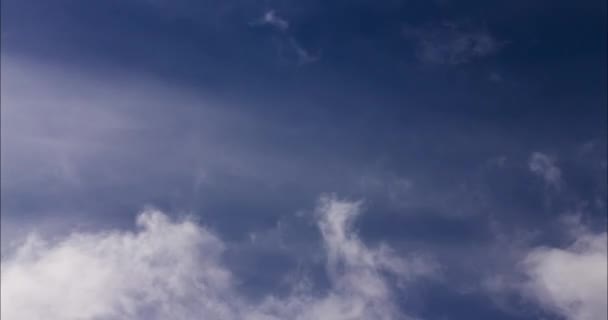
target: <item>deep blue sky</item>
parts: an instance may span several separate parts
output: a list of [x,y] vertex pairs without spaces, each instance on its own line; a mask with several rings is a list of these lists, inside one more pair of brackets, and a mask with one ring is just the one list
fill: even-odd
[[[487,280],[497,275],[512,276],[521,257],[537,246],[567,247],[570,240],[563,226],[564,216],[576,215],[592,233],[605,233],[607,208],[606,149],[608,129],[607,86],[607,9],[605,1],[400,1],[308,1],[130,0],[86,1],[2,0],[1,40],[2,64],[2,251],[33,229],[53,237],[74,230],[129,229],[139,210],[151,205],[173,216],[188,214],[198,217],[227,243],[225,258],[228,267],[241,281],[241,290],[251,299],[283,290],[276,278],[297,267],[309,270],[320,289],[329,284],[317,255],[320,245],[311,212],[321,194],[333,194],[342,199],[363,201],[364,212],[354,225],[364,244],[388,243],[399,252],[423,252],[441,264],[441,277],[416,282],[396,297],[405,313],[427,319],[561,319],[559,313],[513,290],[488,290]],[[253,233],[267,240],[251,243]]]

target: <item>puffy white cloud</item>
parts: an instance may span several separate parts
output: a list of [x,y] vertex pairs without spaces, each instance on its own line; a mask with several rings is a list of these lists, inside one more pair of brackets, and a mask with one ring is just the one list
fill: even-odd
[[[497,306],[509,313],[525,315],[530,315],[530,307],[535,306],[541,309],[534,312],[538,316],[540,311],[554,319],[577,320],[606,319],[608,315],[607,303],[608,299],[608,238],[606,230],[593,231],[583,222],[581,213],[560,216],[559,222],[564,240],[568,242],[560,246],[530,246],[530,241],[538,240],[540,233],[536,232],[521,236],[503,238],[509,242],[493,247],[503,258],[504,267],[495,270],[482,281],[482,287]],[[493,261],[501,261],[494,257]]]
[[561,171],[555,163],[555,159],[547,155],[540,152],[533,152],[528,162],[529,170],[538,175],[544,179],[546,184],[556,189],[559,189],[562,183],[561,176]]
[[93,234],[76,233],[57,243],[49,244],[32,236],[12,258],[2,261],[1,286],[1,318],[19,320],[48,319],[169,319],[188,319],[197,316],[207,319],[229,319],[232,312],[230,302],[223,297],[230,290],[231,274],[218,263],[223,246],[219,239],[204,229],[189,221],[171,222],[162,212],[148,211],[141,214],[137,220],[139,230],[133,233],[116,231]]
[[608,315],[606,300],[608,302],[608,276],[607,236],[606,232],[595,234],[586,230],[578,232],[576,241],[566,249],[543,247],[532,249],[521,262],[528,279],[523,287],[525,294],[531,297],[546,308],[571,320],[589,320],[606,319]]
[[272,319],[345,319],[405,319],[394,300],[394,287],[387,282],[386,274],[392,274],[402,286],[413,277],[429,275],[436,271],[435,265],[421,258],[404,259],[387,246],[372,248],[365,245],[351,229],[352,221],[360,212],[358,203],[339,201],[328,196],[322,199],[318,210],[319,226],[327,254],[327,271],[331,284],[327,291],[317,292],[303,280],[295,283],[292,292],[286,296],[269,295],[259,303],[250,302],[236,290],[230,269],[222,263],[223,242],[211,232],[190,220],[173,221],[159,211],[144,211],[137,219],[138,231],[113,231],[94,233],[74,233],[59,241],[51,243],[32,237],[13,254],[3,259],[1,277],[2,319],[24,320],[43,319],[69,320],[74,319],[247,319],[251,320]]

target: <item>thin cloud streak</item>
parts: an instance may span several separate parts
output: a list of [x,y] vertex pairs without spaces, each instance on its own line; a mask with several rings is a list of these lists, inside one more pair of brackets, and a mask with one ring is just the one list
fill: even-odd
[[296,61],[297,65],[303,65],[315,62],[321,57],[317,54],[314,54],[304,47],[290,31],[290,24],[287,19],[277,14],[275,10],[271,9],[266,11],[262,17],[250,24],[253,26],[269,26],[276,30],[279,35],[276,38],[276,42],[279,58],[287,61],[294,60]]

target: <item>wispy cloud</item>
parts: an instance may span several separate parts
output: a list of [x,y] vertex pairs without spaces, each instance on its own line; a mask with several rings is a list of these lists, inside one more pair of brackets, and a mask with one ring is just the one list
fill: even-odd
[[546,185],[558,191],[562,185],[561,170],[556,164],[556,162],[554,158],[540,152],[533,152],[529,159],[528,166],[530,171],[544,179]]
[[406,38],[414,41],[416,57],[421,61],[426,63],[455,65],[468,63],[480,58],[496,53],[504,44],[499,41],[490,33],[485,29],[465,28],[459,25],[452,23],[444,23],[427,27],[405,27],[402,32]]
[[435,274],[437,266],[423,258],[398,256],[388,245],[375,248],[364,245],[350,227],[353,221],[360,213],[359,203],[342,201],[332,197],[324,197],[318,207],[318,223],[324,245],[327,262],[326,270],[332,285],[325,294],[316,293],[304,282],[296,283],[288,296],[269,295],[259,303],[250,302],[236,290],[234,277],[222,260],[222,255],[225,245],[213,232],[189,220],[172,220],[159,211],[147,210],[137,217],[138,231],[132,232],[117,230],[97,233],[74,233],[59,242],[51,243],[32,237],[14,254],[2,261],[1,286],[2,318],[18,320],[43,319],[85,319],[108,318],[133,319],[248,319],[252,320],[289,319],[311,320],[316,319],[406,319],[396,304],[394,293],[395,287],[383,274],[391,274],[402,285],[415,278]]
[[304,47],[289,30],[290,24],[287,19],[279,15],[276,11],[271,9],[265,12],[263,16],[252,23],[251,26],[270,26],[280,34],[276,37],[276,41],[278,53],[281,59],[289,61],[290,60],[295,60],[299,66],[300,65],[311,63],[316,61],[320,58],[318,54],[314,54]]
[[265,13],[259,22],[259,24],[266,24],[271,26],[279,30],[280,31],[285,32],[288,30],[289,26],[289,22],[285,19],[277,15],[275,11],[274,10],[270,10],[266,12]]
[[316,62],[320,58],[318,54],[314,54],[309,51],[303,47],[302,46],[295,38],[291,37],[290,37],[288,42],[291,48],[295,53],[297,57],[297,60],[299,64],[306,64]]

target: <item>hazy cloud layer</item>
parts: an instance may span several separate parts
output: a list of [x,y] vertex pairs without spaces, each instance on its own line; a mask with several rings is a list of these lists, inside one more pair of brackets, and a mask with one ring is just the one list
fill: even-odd
[[485,29],[467,29],[455,23],[443,23],[435,26],[417,28],[413,27],[406,27],[402,30],[406,38],[414,41],[417,58],[423,62],[427,63],[456,65],[471,62],[476,59],[485,57],[495,53],[504,45]]

